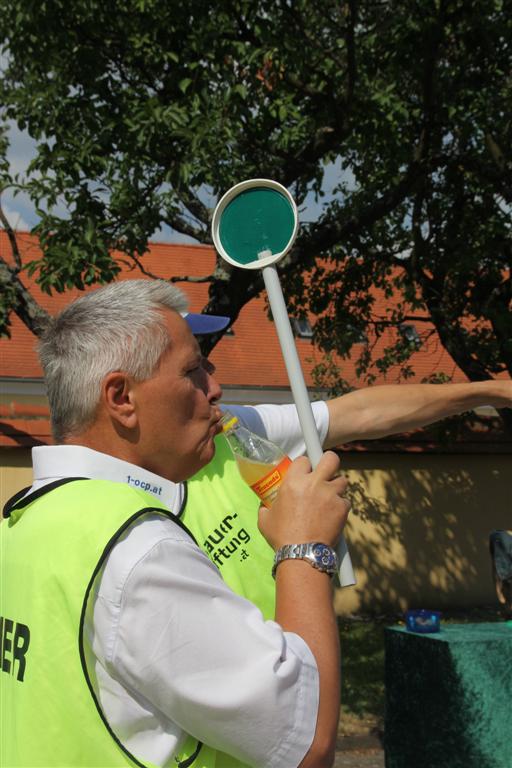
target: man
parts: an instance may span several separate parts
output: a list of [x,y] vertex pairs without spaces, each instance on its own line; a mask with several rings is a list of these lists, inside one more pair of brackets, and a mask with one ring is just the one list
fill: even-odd
[[[226,440],[221,435],[216,438],[217,449],[213,460],[187,483],[188,493],[184,494],[180,511],[181,518],[194,533],[199,544],[221,571],[224,579],[237,593],[243,595],[256,604],[267,618],[273,618],[275,605],[275,585],[270,573],[274,553],[257,529],[258,499],[241,479]],[[379,386],[358,390],[329,401],[311,404],[323,447],[331,448],[356,439],[372,439],[421,427],[443,418],[481,406],[512,407],[512,383],[510,379],[458,384],[406,384]],[[264,405],[253,407],[227,406],[246,426],[276,443],[293,458],[304,453],[305,448],[295,407],[291,405]],[[198,513],[199,499],[203,501],[202,512]]]
[[[34,485],[8,503],[2,530],[2,764],[8,766],[196,766],[204,768],[323,766],[332,764],[339,711],[339,650],[330,579],[336,567],[334,548],[347,517],[346,480],[336,476],[339,460],[327,452],[313,472],[304,457],[293,462],[272,511],[260,510],[260,531],[276,554],[276,622],[265,622],[257,608],[231,591],[175,515],[178,485],[211,461],[219,431],[221,391],[182,314],[187,307],[179,290],[161,281],[126,281],[92,292],[70,305],[48,326],[40,345],[56,445],[36,452]],[[289,544],[307,544],[303,559],[297,559]]]
[[492,530],[489,536],[489,544],[492,566],[493,579],[497,597],[501,607],[504,617],[508,619],[512,618],[512,530],[498,530]]

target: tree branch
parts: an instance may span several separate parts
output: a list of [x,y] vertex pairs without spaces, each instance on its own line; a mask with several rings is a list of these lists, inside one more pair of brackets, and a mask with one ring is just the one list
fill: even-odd
[[411,193],[427,172],[430,172],[442,164],[442,156],[428,161],[413,161],[398,183],[393,187],[388,188],[381,197],[368,205],[357,214],[349,217],[343,221],[338,219],[322,220],[312,227],[300,237],[297,248],[297,253],[292,260],[302,262],[302,258],[312,254],[316,256],[343,242],[349,237],[360,232],[373,224],[392,211]]
[[15,233],[4,213],[1,203],[1,192],[0,195],[0,221],[5,230],[9,240],[14,261],[16,265],[16,268],[13,273],[16,274],[21,270],[22,266],[21,254],[20,253]]
[[163,222],[175,230],[196,240],[201,243],[211,243],[211,238],[206,234],[204,230],[194,227],[190,224],[181,216],[175,213],[172,217],[163,217]]
[[355,0],[349,0],[348,4],[349,12],[347,15],[349,16],[347,31],[345,37],[347,49],[347,57],[348,65],[347,74],[346,101],[349,105],[352,100],[355,88],[355,84],[357,77],[357,67],[355,37],[355,28],[357,21],[357,4]]
[[[139,258],[135,254],[131,253],[126,255],[134,262],[136,267],[140,270],[140,272],[150,278],[159,280],[164,278],[151,272],[145,268]],[[127,263],[129,262],[124,259],[119,259],[119,261],[125,263],[131,269],[135,268]]]
[[16,270],[7,264],[4,259],[0,256],[0,289],[3,295],[10,297],[10,307],[6,308],[15,312],[24,324],[36,335],[40,335],[43,326],[49,320],[50,316],[36,301],[31,295],[29,291],[23,284],[19,278]]
[[209,224],[211,218],[211,214],[209,210],[190,189],[180,189],[178,193],[180,198],[193,216],[206,226]]
[[213,283],[215,280],[212,275],[206,275],[204,276],[173,276],[168,278],[168,282],[172,282],[173,283],[177,282],[200,283]]

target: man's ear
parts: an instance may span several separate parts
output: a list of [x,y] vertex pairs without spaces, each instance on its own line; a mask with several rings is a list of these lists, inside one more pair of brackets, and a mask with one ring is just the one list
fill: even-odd
[[133,393],[133,383],[131,377],[123,371],[115,371],[108,374],[103,381],[102,390],[106,410],[110,417],[119,425],[127,429],[134,429],[137,425],[137,413]]

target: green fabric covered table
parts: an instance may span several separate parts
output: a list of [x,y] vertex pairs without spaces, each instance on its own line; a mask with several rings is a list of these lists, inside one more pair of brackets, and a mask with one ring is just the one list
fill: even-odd
[[401,627],[390,627],[385,630],[385,682],[386,686],[385,753],[386,768],[494,768],[512,768],[512,623],[493,623],[441,625],[441,632],[433,634],[414,634]]

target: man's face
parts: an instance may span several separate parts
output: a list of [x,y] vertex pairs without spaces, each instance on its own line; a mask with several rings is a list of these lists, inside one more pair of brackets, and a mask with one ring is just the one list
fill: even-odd
[[213,377],[214,367],[202,356],[197,341],[180,314],[165,310],[164,315],[171,342],[169,349],[163,355],[157,369],[151,378],[143,382],[133,384],[133,392],[137,410],[139,431],[137,449],[141,466],[177,483],[190,477],[211,460],[215,452],[214,437],[221,431],[220,422],[221,412],[217,404],[222,394],[221,388]]

